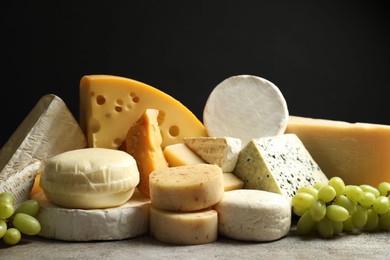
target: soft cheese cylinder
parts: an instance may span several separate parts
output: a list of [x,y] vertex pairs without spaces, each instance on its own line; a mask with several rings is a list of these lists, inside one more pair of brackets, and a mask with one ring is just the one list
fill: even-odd
[[218,218],[216,210],[208,209],[191,212],[172,212],[160,210],[153,207],[150,208],[150,230],[151,236],[157,240],[168,243],[190,245],[203,244],[213,242],[217,240],[218,232]]
[[290,116],[288,126],[285,132],[296,134],[301,140],[316,162],[317,162],[328,178],[335,176],[341,177],[348,184],[368,184],[375,186],[384,181],[390,181],[390,126],[386,125],[362,123],[350,123],[339,121],[307,118],[294,116]]
[[221,168],[215,165],[205,164],[194,164],[196,165],[180,166],[157,170],[150,174],[150,195],[152,206],[159,209],[169,211],[193,211],[207,208],[215,204],[221,200],[224,193],[223,174]]
[[239,189],[225,192],[224,198],[217,204],[213,207],[218,213],[218,226],[219,234],[233,239],[249,241],[270,241],[278,239],[288,234],[291,224],[291,208],[289,200],[282,195],[266,191],[245,189]]
[[131,198],[135,188],[139,182],[139,174],[136,163],[133,157],[125,152],[111,149],[99,148],[85,148],[66,152],[47,159],[40,180],[40,185],[49,201],[63,207],[72,208],[86,208],[84,209],[114,207],[122,204]]

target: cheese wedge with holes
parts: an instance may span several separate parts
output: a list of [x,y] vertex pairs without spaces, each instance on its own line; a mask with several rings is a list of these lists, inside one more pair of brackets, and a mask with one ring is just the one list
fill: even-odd
[[119,206],[105,209],[72,209],[60,207],[48,201],[43,192],[39,192],[32,197],[38,201],[41,207],[36,217],[41,224],[41,230],[38,235],[45,238],[69,241],[93,241],[116,240],[127,239],[149,234],[149,222],[150,200],[141,194],[139,191],[135,190],[134,194],[130,200]]
[[241,140],[237,138],[227,137],[187,137],[183,139],[187,146],[208,163],[217,165],[222,168],[223,172],[233,172],[235,166],[238,159],[238,156],[241,149]]
[[175,144],[169,145],[165,147],[163,152],[165,157],[168,162],[169,166],[172,167],[188,165],[192,165],[202,163],[207,163],[202,159],[186,145],[183,143],[177,143],[179,144]]
[[335,176],[341,177],[348,184],[369,184],[376,187],[382,181],[390,182],[390,126],[378,124],[360,123],[353,123],[331,120],[317,119],[294,116],[290,116],[288,126],[286,130],[287,133],[292,133],[297,135],[328,178]]
[[82,78],[80,84],[80,124],[87,138],[89,147],[95,147],[116,149],[121,146],[129,129],[134,122],[139,119],[146,109],[151,108],[160,110],[158,121],[162,136],[162,147],[171,144],[182,142],[183,137],[190,136],[206,136],[207,134],[204,126],[191,111],[178,101],[167,94],[146,84],[130,79],[121,77],[106,75],[89,75]]
[[42,160],[63,152],[86,147],[86,139],[80,127],[70,111],[62,99],[53,94],[49,94],[42,97],[36,104],[4,145],[0,151],[0,192],[7,191],[13,193],[16,205],[28,199],[33,185],[36,173]]
[[180,245],[198,245],[213,242],[217,240],[218,232],[218,216],[216,210],[208,209],[192,212],[172,212],[160,210],[153,207],[150,208],[150,233],[153,238],[162,242]]
[[221,168],[215,165],[205,164],[195,164],[197,165],[180,166],[157,170],[150,174],[150,198],[153,207],[163,210],[170,211],[193,211],[207,208],[215,204],[220,201],[224,194],[223,175]]
[[306,149],[303,144],[295,134],[285,134],[277,136],[253,139],[242,149],[235,169],[233,173],[246,183],[244,188],[251,189],[258,189],[281,194],[290,199],[293,197],[298,189],[303,186],[311,186],[316,182],[322,182],[327,183],[328,179]]
[[247,144],[251,139],[283,134],[286,128],[289,114],[286,101],[278,87],[271,82],[263,78],[251,75],[237,75],[226,79],[216,86],[210,94],[205,105],[203,115],[203,121],[207,130],[208,136],[217,137],[229,136],[241,139],[243,145]]
[[165,159],[161,146],[162,139],[157,119],[158,117],[159,111],[155,109],[147,109],[142,115],[131,127],[126,135],[125,144],[125,151],[134,157],[137,163],[137,165],[140,175],[140,181],[137,187],[145,196],[149,197],[149,174],[155,170],[168,167],[168,163]]

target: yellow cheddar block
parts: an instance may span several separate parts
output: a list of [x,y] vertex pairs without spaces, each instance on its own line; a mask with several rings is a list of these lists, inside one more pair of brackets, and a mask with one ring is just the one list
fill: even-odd
[[144,83],[127,78],[107,75],[89,75],[82,78],[80,82],[80,125],[84,132],[87,138],[89,147],[107,148],[118,149],[121,145],[130,127],[142,114],[146,109],[151,108],[160,110],[158,121],[162,136],[162,147],[172,144],[182,142],[184,137],[193,136],[207,136],[206,131],[204,126],[191,111],[178,101],[165,93]]
[[202,159],[186,145],[183,143],[177,143],[179,144],[174,144],[166,146],[164,149],[164,155],[169,164],[170,167],[189,165],[192,165],[202,163],[207,163]]
[[328,178],[335,176],[339,176],[348,184],[369,184],[375,186],[384,181],[390,181],[390,126],[378,124],[360,123],[350,123],[338,121],[290,116],[286,132],[295,134],[298,136],[314,159]]
[[158,117],[159,111],[155,109],[147,109],[128,131],[125,142],[125,148],[126,152],[133,156],[136,161],[140,176],[140,181],[137,188],[146,196],[149,197],[149,174],[156,169],[167,168],[168,164],[164,156],[161,146],[162,139],[157,119]]

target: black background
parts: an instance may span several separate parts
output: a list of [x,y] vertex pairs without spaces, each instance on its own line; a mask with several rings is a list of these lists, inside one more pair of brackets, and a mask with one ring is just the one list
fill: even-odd
[[268,79],[278,86],[286,98],[290,114],[339,120],[390,124],[390,118],[387,92],[390,64],[388,13],[385,2],[371,1],[105,1],[1,1],[0,7],[1,45],[1,95],[0,110],[3,116],[1,125],[0,146],[5,142],[42,95],[54,93],[63,99],[78,120],[78,89],[81,76],[91,74],[110,74],[132,78],[153,86],[169,94],[187,106],[201,120],[204,105],[209,94],[216,85],[228,77],[241,74],[252,74]]

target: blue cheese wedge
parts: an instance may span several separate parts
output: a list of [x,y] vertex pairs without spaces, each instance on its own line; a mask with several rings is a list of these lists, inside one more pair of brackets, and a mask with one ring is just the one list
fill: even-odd
[[316,182],[322,182],[327,183],[328,179],[306,149],[300,139],[294,134],[286,134],[278,136],[258,138],[252,140],[242,149],[235,169],[234,174],[244,181],[244,188],[251,189],[256,189],[268,191],[281,194],[290,199],[300,187],[312,185]]

